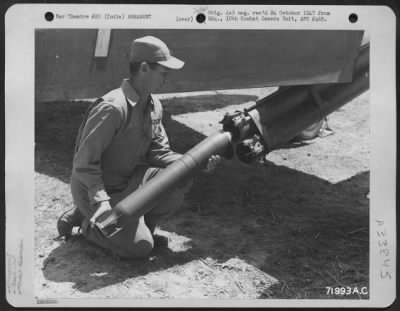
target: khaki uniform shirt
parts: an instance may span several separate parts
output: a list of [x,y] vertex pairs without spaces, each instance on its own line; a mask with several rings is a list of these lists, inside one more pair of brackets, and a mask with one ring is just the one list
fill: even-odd
[[89,112],[86,123],[82,125],[77,140],[73,164],[72,180],[78,181],[87,191],[90,204],[94,204],[102,201],[109,200],[108,190],[123,191],[139,166],[154,167],[165,167],[178,159],[181,155],[171,151],[168,139],[161,121],[162,117],[162,106],[158,99],[151,95],[146,103],[140,104],[138,96],[127,80],[123,80],[121,87],[103,96],[101,101]]

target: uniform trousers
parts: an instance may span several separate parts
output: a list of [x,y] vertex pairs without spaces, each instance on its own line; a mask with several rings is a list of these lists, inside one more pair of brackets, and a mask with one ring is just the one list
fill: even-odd
[[[164,200],[140,218],[125,216],[119,217],[114,227],[121,229],[115,234],[110,237],[106,237],[97,226],[92,227],[89,223],[90,219],[96,211],[96,207],[90,204],[87,192],[77,179],[71,178],[71,190],[74,201],[77,207],[85,218],[81,226],[82,232],[86,239],[104,248],[121,257],[137,259],[147,257],[153,248],[154,245],[153,236],[156,225],[161,221],[175,212],[182,204],[184,200],[184,194],[190,190],[192,179],[177,189],[169,193]],[[137,169],[128,183],[124,190],[115,192],[111,191],[107,191],[110,198],[110,205],[112,207],[138,188],[138,179],[141,180],[140,185],[144,184],[159,174],[163,168],[152,168]]]

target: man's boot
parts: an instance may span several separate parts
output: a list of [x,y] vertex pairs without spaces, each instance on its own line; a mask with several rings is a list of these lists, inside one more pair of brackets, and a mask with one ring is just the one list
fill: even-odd
[[81,226],[82,222],[84,219],[84,217],[77,207],[75,207],[63,213],[59,218],[57,222],[57,228],[58,232],[61,237],[69,238],[72,234],[73,227],[80,226]]
[[147,219],[145,214],[144,218],[146,226],[148,227],[152,235],[154,243],[154,248],[164,248],[168,247],[168,238],[164,236],[160,235],[154,233],[155,231],[156,224],[151,222]]

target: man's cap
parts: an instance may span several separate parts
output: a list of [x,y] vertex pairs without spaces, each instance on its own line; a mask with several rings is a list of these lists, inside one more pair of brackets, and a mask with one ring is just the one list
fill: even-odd
[[170,51],[166,44],[158,38],[151,36],[144,36],[146,37],[139,38],[133,41],[131,45],[130,56],[130,62],[138,62],[157,63],[171,69],[178,69],[183,68],[184,62],[172,56]]

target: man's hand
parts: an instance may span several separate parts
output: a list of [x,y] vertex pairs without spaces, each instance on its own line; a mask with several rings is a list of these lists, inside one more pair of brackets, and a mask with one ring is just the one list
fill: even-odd
[[207,167],[203,170],[204,172],[209,173],[215,169],[217,165],[221,162],[221,157],[218,155],[212,155],[208,160]]
[[100,202],[98,207],[96,211],[92,217],[89,222],[91,227],[93,228],[94,227],[97,220],[103,215],[107,213],[108,215],[112,210],[109,201],[103,201],[101,202]]

